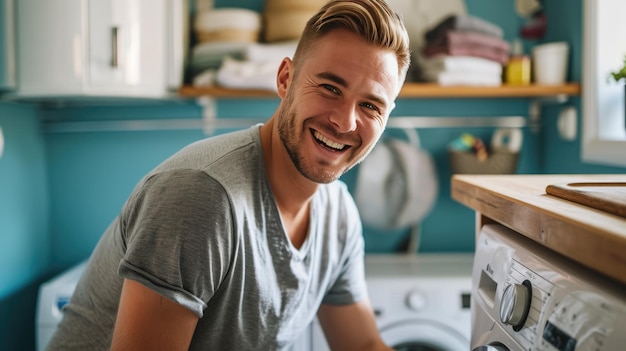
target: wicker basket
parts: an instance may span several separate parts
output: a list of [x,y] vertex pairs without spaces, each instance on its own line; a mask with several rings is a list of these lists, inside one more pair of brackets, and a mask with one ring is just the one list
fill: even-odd
[[481,161],[477,158],[476,154],[472,152],[468,152],[449,150],[448,153],[450,166],[452,173],[473,174],[512,174],[516,172],[517,165],[518,161],[519,153],[515,153],[500,151],[490,154],[486,160]]

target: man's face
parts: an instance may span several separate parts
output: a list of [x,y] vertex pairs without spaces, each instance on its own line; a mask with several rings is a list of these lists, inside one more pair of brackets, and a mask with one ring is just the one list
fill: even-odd
[[307,178],[317,183],[328,183],[338,178],[363,159],[370,151],[381,136],[401,85],[396,57],[393,52],[372,46],[357,35],[345,30],[336,30],[327,34],[309,50],[309,55],[302,58],[296,77],[292,61],[284,61],[279,71],[279,86],[284,81],[285,91],[279,93],[283,99],[278,112],[278,127],[280,137],[298,171]]

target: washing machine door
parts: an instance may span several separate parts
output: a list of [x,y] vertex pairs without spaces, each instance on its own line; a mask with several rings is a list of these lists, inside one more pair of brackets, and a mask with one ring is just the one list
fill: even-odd
[[439,322],[430,320],[420,320],[415,319],[399,321],[380,327],[381,336],[385,343],[397,351],[450,351],[469,350],[470,346],[470,341],[456,330]]

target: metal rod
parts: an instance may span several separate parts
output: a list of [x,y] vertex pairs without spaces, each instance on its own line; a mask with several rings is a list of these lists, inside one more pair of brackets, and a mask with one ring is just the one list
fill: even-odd
[[522,116],[508,116],[486,117],[413,117],[409,116],[405,117],[397,116],[399,117],[391,117],[388,122],[388,128],[412,129],[435,128],[468,127],[500,127],[521,128],[526,126],[526,118]]
[[[43,128],[46,133],[67,133],[141,131],[172,130],[185,130],[218,129],[235,129],[246,128],[259,123],[263,123],[267,120],[256,118],[222,118],[209,120],[195,119],[160,119],[138,120],[101,121],[44,122]],[[467,117],[437,117],[415,116],[393,116],[389,119],[387,127],[395,129],[457,128],[489,127],[494,128],[504,127],[515,128],[522,128],[527,125],[526,118],[522,116]]]

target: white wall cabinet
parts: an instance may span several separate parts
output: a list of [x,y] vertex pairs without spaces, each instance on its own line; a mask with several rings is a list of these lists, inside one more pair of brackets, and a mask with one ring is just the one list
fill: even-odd
[[7,90],[11,90],[15,88],[16,81],[15,60],[15,38],[14,15],[14,0],[0,0],[0,92]]
[[[182,0],[20,0],[17,4],[17,35],[18,79],[16,95],[21,98],[92,97],[127,97],[158,98],[166,96],[171,89],[176,89],[182,83],[184,41],[181,28],[184,24],[185,11]],[[171,55],[178,51],[181,55]]]

